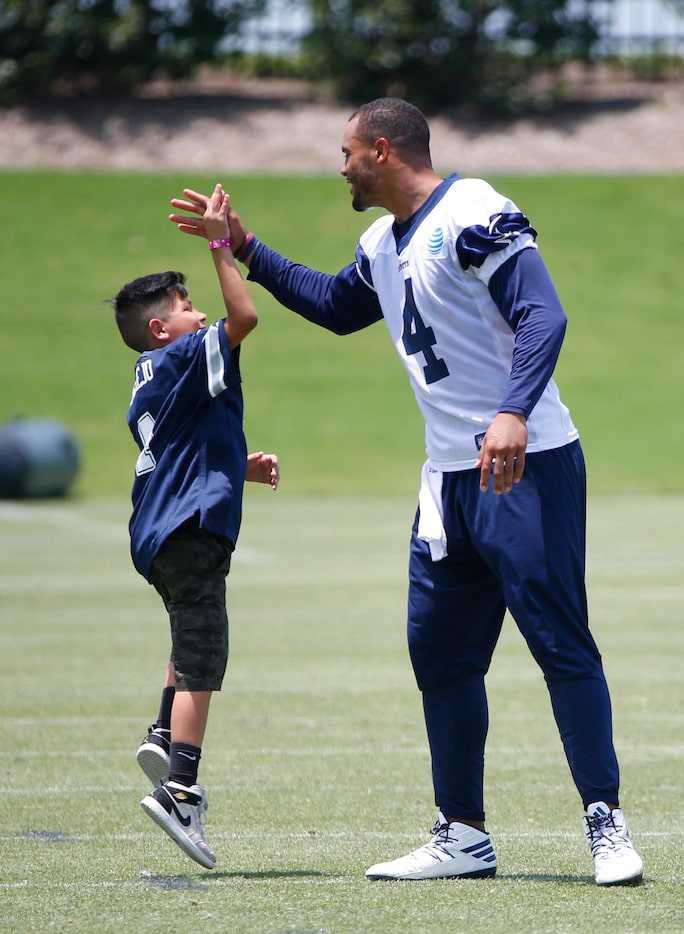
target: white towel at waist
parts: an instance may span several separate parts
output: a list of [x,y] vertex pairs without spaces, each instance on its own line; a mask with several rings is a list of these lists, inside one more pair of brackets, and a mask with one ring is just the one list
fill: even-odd
[[443,521],[442,490],[443,472],[430,467],[427,460],[421,470],[421,484],[419,494],[419,507],[418,538],[429,543],[432,561],[439,561],[447,555],[447,541]]

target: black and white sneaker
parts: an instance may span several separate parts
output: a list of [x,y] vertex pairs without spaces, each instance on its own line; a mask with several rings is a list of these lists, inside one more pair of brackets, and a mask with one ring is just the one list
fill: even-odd
[[479,878],[495,876],[497,866],[497,860],[488,834],[459,822],[448,823],[440,811],[436,825],[432,829],[433,839],[427,844],[398,859],[372,866],[366,872],[366,877],[373,880],[416,880],[442,878]]
[[142,742],[136,753],[136,759],[140,767],[155,787],[160,786],[168,780],[169,770],[170,731],[157,728],[154,724],[148,728],[148,734]]
[[176,782],[170,781],[157,788],[141,801],[142,808],[178,845],[186,854],[206,868],[213,869],[216,862],[216,856],[207,843],[204,834],[203,825],[208,804],[204,788],[197,784],[187,787]]

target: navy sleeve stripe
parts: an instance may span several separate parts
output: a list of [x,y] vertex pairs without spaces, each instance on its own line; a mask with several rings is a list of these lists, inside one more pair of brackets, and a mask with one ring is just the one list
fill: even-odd
[[490,254],[506,249],[518,237],[524,233],[529,233],[536,239],[537,233],[535,229],[530,226],[528,218],[520,212],[495,214],[490,217],[488,226],[476,225],[464,229],[457,239],[456,249],[460,264],[465,271],[472,265],[479,269]]

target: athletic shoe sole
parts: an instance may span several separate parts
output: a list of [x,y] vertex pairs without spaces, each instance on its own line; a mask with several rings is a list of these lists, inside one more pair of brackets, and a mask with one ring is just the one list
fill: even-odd
[[596,880],[598,885],[602,887],[629,886],[637,886],[641,884],[643,877],[643,870],[639,874],[630,878],[605,881]]
[[169,755],[159,746],[150,742],[143,742],[137,751],[136,756],[137,763],[150,781],[153,786],[157,787],[163,784],[168,780],[169,772]]
[[149,795],[141,801],[142,808],[174,841],[183,851],[188,856],[206,868],[211,869],[215,868],[216,859],[211,857],[196,845],[178,825],[174,819],[153,796]]
[[376,871],[372,866],[366,873],[366,877],[372,881],[417,881],[441,878],[448,879],[473,879],[494,877],[496,873],[496,867],[479,869],[459,872],[455,870],[453,871],[436,866],[415,873],[393,874],[389,871],[383,872],[382,868]]

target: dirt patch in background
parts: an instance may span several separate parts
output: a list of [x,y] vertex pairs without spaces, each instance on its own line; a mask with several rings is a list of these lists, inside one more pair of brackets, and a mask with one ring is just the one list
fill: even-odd
[[[329,174],[339,171],[341,135],[352,108],[319,101],[308,84],[291,81],[258,81],[227,74],[206,77],[185,86],[152,85],[136,99],[49,99],[0,110],[0,168],[27,168],[218,171],[224,174],[278,173],[287,174]],[[616,173],[684,172],[684,82],[639,82],[597,70],[571,75],[566,102],[554,111],[507,121],[481,120],[462,111],[430,116],[433,158],[437,169],[465,174]]]

